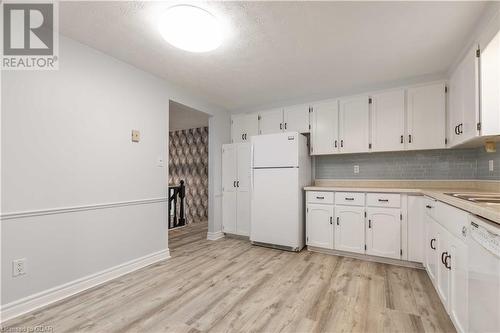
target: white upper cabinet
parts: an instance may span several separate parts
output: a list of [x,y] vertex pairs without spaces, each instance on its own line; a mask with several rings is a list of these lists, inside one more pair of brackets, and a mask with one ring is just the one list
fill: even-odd
[[496,35],[482,51],[480,57],[481,79],[481,127],[480,131],[482,136],[496,135],[500,134],[500,32],[496,34]]
[[404,150],[406,138],[405,131],[405,93],[404,89],[399,89],[371,95],[371,135],[372,151],[391,151]]
[[445,107],[445,83],[434,83],[410,88],[407,91],[407,127],[408,133],[407,138],[407,148],[411,150],[434,149],[440,149],[445,148],[445,120],[446,116]]
[[449,145],[453,146],[464,142],[479,135],[478,127],[479,117],[479,68],[478,47],[474,46],[467,53],[465,57],[452,74],[449,83],[448,133]]
[[282,109],[271,110],[267,111],[259,112],[258,116],[259,118],[259,134],[270,134],[282,132],[284,130],[283,111]]
[[346,153],[369,152],[369,96],[362,96],[345,99],[341,99],[339,102],[339,126],[340,152]]
[[240,114],[231,116],[231,137],[233,143],[248,142],[250,141],[250,137],[258,134],[258,126],[259,128],[258,115],[256,114]]
[[310,129],[309,128],[309,119],[310,109],[309,105],[297,105],[284,108],[284,131],[292,131],[302,133],[309,133]]
[[311,152],[314,155],[338,153],[339,141],[338,135],[339,119],[339,113],[338,100],[316,104],[312,108],[312,147]]

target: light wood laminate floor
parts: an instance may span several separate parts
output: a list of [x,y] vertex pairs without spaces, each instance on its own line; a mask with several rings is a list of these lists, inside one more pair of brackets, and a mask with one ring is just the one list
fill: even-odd
[[206,223],[170,232],[170,246],[172,258],[124,276],[35,312],[7,322],[5,326],[16,327],[51,326],[55,332],[254,332],[453,332],[454,329],[425,271],[309,252],[292,253],[249,245],[248,241],[228,238],[215,241],[206,241]]

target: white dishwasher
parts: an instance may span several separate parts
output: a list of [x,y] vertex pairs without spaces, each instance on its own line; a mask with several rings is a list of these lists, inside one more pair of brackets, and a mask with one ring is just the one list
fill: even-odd
[[492,222],[476,217],[472,217],[470,228],[470,237],[468,237],[468,287],[469,331],[472,332],[500,332],[500,226]]

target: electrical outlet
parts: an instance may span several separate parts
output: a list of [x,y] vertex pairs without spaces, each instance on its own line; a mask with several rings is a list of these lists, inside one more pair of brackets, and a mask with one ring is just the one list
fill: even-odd
[[489,170],[490,172],[494,171],[494,160],[489,160]]
[[24,258],[20,259],[13,260],[12,264],[12,273],[13,277],[15,277],[26,274],[26,259]]
[[354,165],[354,174],[359,174],[359,165]]
[[140,140],[140,132],[137,130],[132,130],[132,142],[139,142]]

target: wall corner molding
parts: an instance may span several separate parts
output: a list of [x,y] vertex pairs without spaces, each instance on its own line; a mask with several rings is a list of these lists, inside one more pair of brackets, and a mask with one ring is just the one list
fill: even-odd
[[168,248],[147,255],[101,271],[84,277],[29,296],[4,305],[0,309],[0,324],[6,321],[35,310],[72,296],[84,291],[145,267],[170,258],[170,252]]
[[216,232],[207,232],[207,240],[214,241],[225,237],[224,233],[222,231],[218,231]]

